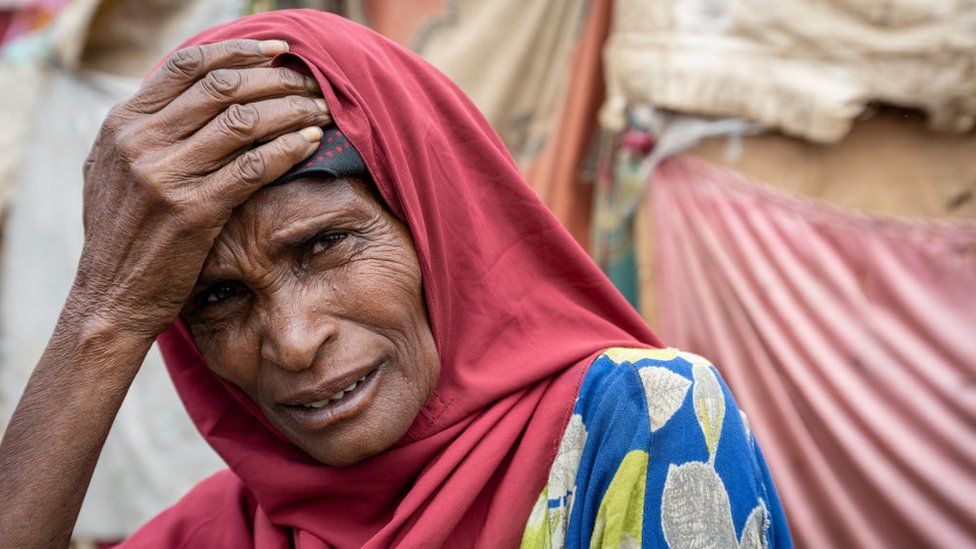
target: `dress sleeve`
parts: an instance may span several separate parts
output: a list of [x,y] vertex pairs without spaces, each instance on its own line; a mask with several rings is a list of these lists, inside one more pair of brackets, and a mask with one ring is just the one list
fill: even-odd
[[703,358],[673,349],[620,349],[610,349],[594,362],[583,383],[546,486],[530,518],[523,539],[523,547],[583,547],[760,548],[792,546],[780,503],[766,466],[744,417],[715,368]]

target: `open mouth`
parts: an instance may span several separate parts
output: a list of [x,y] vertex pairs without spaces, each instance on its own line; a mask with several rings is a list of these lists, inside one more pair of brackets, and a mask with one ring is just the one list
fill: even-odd
[[351,393],[363,382],[368,378],[370,374],[368,374],[355,381],[350,385],[337,393],[325,399],[317,401],[298,404],[301,406],[308,408],[322,408],[328,404],[337,402],[343,399],[347,395]]
[[279,410],[301,428],[307,430],[316,430],[324,428],[337,422],[359,415],[371,402],[377,391],[379,378],[383,369],[384,362],[336,393],[323,397],[310,397],[302,399],[298,402],[278,405]]

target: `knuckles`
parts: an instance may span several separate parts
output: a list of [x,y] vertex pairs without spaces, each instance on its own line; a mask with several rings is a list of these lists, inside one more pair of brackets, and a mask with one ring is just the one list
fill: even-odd
[[230,69],[218,69],[208,73],[200,82],[200,89],[208,96],[213,99],[221,102],[226,101],[233,97],[240,88],[242,81],[241,72]]
[[143,186],[150,190],[150,195],[155,195],[157,189],[162,186],[155,181],[159,173],[154,163],[144,159],[139,159],[134,161],[130,162],[128,170],[132,178],[136,184]]
[[136,162],[143,153],[143,139],[140,137],[139,132],[130,125],[122,129],[115,131],[111,138],[111,145],[120,160],[131,164]]
[[166,179],[154,163],[146,160],[140,160],[130,164],[130,172],[135,182],[145,195],[148,202],[154,207],[172,210],[179,206],[179,202],[173,192],[173,186]]
[[162,160],[144,156],[129,162],[128,167],[128,174],[131,179],[133,189],[142,195],[145,204],[154,211],[163,212],[176,212],[193,206],[195,201],[188,194],[188,187],[180,176],[173,173],[166,168],[166,162]]
[[223,131],[235,137],[246,137],[251,135],[257,128],[260,122],[260,114],[258,109],[254,105],[248,104],[232,104],[219,119],[222,127]]
[[311,99],[299,96],[289,96],[283,100],[285,103],[283,107],[288,112],[300,116],[302,121],[307,124],[320,123],[326,120],[326,114],[321,111]]
[[127,126],[133,122],[134,116],[133,111],[130,107],[131,98],[130,100],[115,104],[109,111],[100,128],[100,130],[93,146],[93,150],[103,146],[108,142],[112,140],[120,133],[124,131]]
[[314,112],[314,103],[310,100],[306,98],[292,95],[285,98],[287,108],[293,112],[302,113]]
[[305,81],[303,76],[297,72],[287,68],[281,67],[276,70],[279,82],[286,87],[291,89],[300,90],[305,88]]
[[202,68],[204,61],[203,48],[200,46],[194,46],[178,50],[171,55],[164,63],[164,70],[168,73],[179,78],[191,78],[196,76]]
[[252,184],[260,182],[264,177],[267,170],[267,163],[263,154],[257,150],[250,150],[237,158],[236,163],[236,169],[239,179],[245,183]]

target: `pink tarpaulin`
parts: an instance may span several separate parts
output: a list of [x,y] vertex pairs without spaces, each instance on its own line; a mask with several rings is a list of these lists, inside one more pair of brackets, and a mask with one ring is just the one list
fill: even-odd
[[873,218],[779,192],[696,159],[681,157],[662,163],[652,178],[650,197],[656,242],[655,266],[661,337],[669,344],[711,358],[730,383],[767,456],[798,544],[810,547],[976,547],[976,225]]

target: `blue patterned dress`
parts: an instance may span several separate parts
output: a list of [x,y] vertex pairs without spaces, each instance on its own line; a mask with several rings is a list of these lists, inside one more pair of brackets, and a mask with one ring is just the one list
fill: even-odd
[[778,548],[792,547],[786,520],[769,472],[744,416],[711,363],[699,356],[672,349],[657,350],[611,348],[595,360],[585,377],[549,476],[527,523],[521,545],[526,548],[581,547]]

